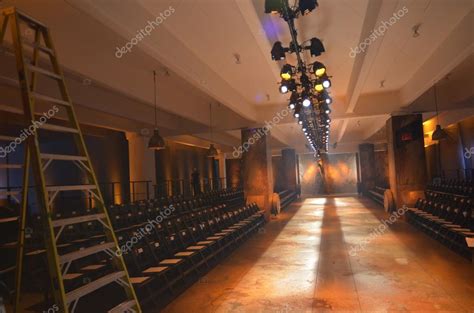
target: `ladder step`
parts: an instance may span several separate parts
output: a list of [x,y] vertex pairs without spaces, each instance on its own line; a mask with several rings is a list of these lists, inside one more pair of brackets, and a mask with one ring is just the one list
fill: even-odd
[[79,191],[96,189],[98,188],[94,185],[68,185],[66,186],[52,186],[46,187],[46,190],[51,192],[62,191]]
[[22,169],[23,167],[23,165],[21,164],[0,164],[0,169]]
[[105,218],[105,214],[103,213],[99,213],[101,214],[96,214],[80,216],[76,217],[62,219],[54,220],[52,222],[52,226],[55,227],[59,227],[63,226],[76,224],[88,222]]
[[52,56],[54,56],[54,52],[53,50],[46,47],[42,45],[31,42],[26,40],[22,40],[22,43],[35,49],[37,49],[48,54]]
[[42,23],[30,16],[21,11],[16,8],[11,8],[8,10],[12,10],[16,11],[20,20],[27,22],[31,27],[39,27],[45,29],[47,29],[47,27]]
[[45,123],[39,128],[46,130],[59,132],[74,133],[79,133],[77,129],[67,127],[51,124]]
[[121,278],[125,277],[125,271],[120,271],[118,272],[112,273],[93,281],[92,282],[70,292],[66,293],[66,300],[68,304],[69,304],[79,299],[84,296],[93,292],[107,285],[116,281]]
[[16,140],[16,137],[6,136],[0,135],[0,141],[11,142]]
[[34,65],[28,64],[27,63],[27,67],[30,71],[40,73],[51,78],[58,80],[62,80],[62,77],[59,75],[55,73],[51,72],[47,70]]
[[133,308],[136,307],[136,301],[134,300],[128,300],[130,301],[126,301],[109,310],[108,313],[118,313],[129,312],[127,311]]
[[0,111],[3,111],[16,114],[23,114],[23,110],[19,108],[7,105],[0,105]]
[[13,266],[8,268],[2,269],[0,271],[0,275],[6,274],[7,273],[14,272],[16,270],[16,266]]
[[19,217],[17,216],[15,217],[10,217],[4,218],[0,218],[0,224],[5,223],[9,223],[18,221]]
[[9,196],[18,195],[22,192],[18,191],[6,191],[0,190],[0,195],[4,195]]
[[69,102],[59,99],[44,95],[34,92],[32,92],[31,95],[37,99],[43,100],[49,102],[59,104],[65,106],[71,106],[71,104]]
[[80,250],[76,251],[60,256],[59,257],[60,263],[62,264],[83,258],[111,248],[115,247],[115,243],[105,243],[103,244],[102,244],[90,247]]
[[66,155],[48,154],[42,154],[40,155],[41,159],[52,160],[74,161],[86,161],[88,160],[87,157],[83,156]]

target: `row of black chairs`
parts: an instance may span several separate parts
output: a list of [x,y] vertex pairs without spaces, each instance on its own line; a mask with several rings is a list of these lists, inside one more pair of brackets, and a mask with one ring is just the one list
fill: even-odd
[[293,191],[289,190],[284,190],[279,192],[280,204],[281,210],[283,210],[287,208],[292,202],[296,200],[297,196],[297,193]]
[[193,196],[185,195],[174,195],[165,197],[163,196],[148,200],[142,200],[135,203],[146,202],[151,202],[155,205],[159,206],[163,206],[191,201],[193,202],[198,201],[203,201],[209,204],[213,203],[219,199],[227,197],[232,196],[238,193],[243,193],[242,188],[225,188],[227,189],[215,190],[208,191],[201,193],[199,193]]
[[[168,207],[160,212],[145,225],[140,225],[116,231],[116,236],[119,242],[120,250],[86,257],[75,263],[69,268],[68,277],[65,286],[66,290],[73,290],[110,273],[110,253],[114,253],[123,255],[133,283],[143,305],[164,305],[175,296],[204,273],[222,257],[226,255],[244,239],[263,225],[264,219],[255,204],[238,208],[230,208],[224,204],[213,207],[207,207],[198,209],[185,213],[165,216],[163,211],[172,211]],[[70,252],[99,246],[105,244],[105,238],[91,236],[86,240],[76,240],[73,247],[65,247],[60,250],[62,255]],[[122,291],[117,288],[108,294],[117,294]],[[78,311],[86,311],[86,308],[79,306]],[[100,311],[106,311],[110,308],[104,307]]]
[[154,233],[132,245],[131,237],[138,235],[134,232],[122,233],[119,237],[127,265],[141,302],[145,305],[163,306],[190,285],[198,280],[208,271],[252,234],[262,227],[265,221],[263,214],[256,205],[251,205],[232,209],[224,205],[196,212],[192,212],[169,219],[163,225],[157,224]]
[[436,179],[427,185],[427,190],[431,191],[435,191],[441,193],[454,194],[467,197],[474,198],[474,181],[470,180],[459,180],[455,179],[447,180]]
[[414,208],[409,208],[406,214],[407,221],[419,229],[447,246],[456,252],[472,261],[472,255],[473,247],[472,240],[474,240],[474,227],[473,204],[472,199],[450,194],[440,194],[436,192],[426,191],[426,199],[418,199]]
[[[109,207],[108,211],[113,227],[116,232],[137,228],[147,223],[148,220],[155,219],[158,214],[163,214],[163,217],[169,217],[187,211],[182,209],[182,203],[178,202],[170,202],[175,200],[178,201],[179,197],[170,198],[164,202],[160,199],[134,202],[130,204],[114,205]],[[97,243],[104,239],[104,235],[103,225],[97,221],[91,221],[87,223],[81,223],[69,225],[62,231],[58,245],[59,253],[67,253],[76,249],[78,245],[92,245]],[[243,206],[243,194],[241,190],[223,190],[221,194],[209,193],[199,195],[196,199],[190,200],[187,210],[198,210],[208,207],[212,204],[224,204],[232,206],[238,205]],[[41,215],[35,215],[28,219],[27,231],[28,249],[27,256],[31,255],[36,256],[45,252],[44,248],[44,238],[42,234],[43,223]],[[60,210],[53,213],[54,215],[53,219],[70,218],[93,214],[97,213],[96,208],[91,209],[75,210]],[[17,238],[17,224],[14,231],[10,231],[6,236],[7,245],[14,249]],[[165,208],[172,207],[173,209],[168,215],[166,209]]]
[[[184,217],[195,217],[197,222],[204,218],[211,219],[209,214],[214,214],[219,210],[225,210],[226,216],[234,216],[234,210],[243,210],[244,204],[243,194],[241,190],[226,190],[219,194],[202,194],[195,199],[172,201],[177,199],[142,201],[127,205],[114,206],[109,208],[109,214],[118,238],[142,238],[149,235],[148,230],[152,225],[159,224],[153,230],[161,229],[162,225],[167,225],[162,234],[172,234],[171,229],[177,228],[182,217],[188,224],[189,219]],[[43,289],[45,282],[49,281],[46,269],[46,256],[43,241],[41,216],[30,217],[27,229],[27,239],[26,278],[30,283],[25,287],[29,291],[36,292]],[[106,243],[102,225],[98,220],[85,223],[69,225],[62,230],[62,234],[58,243],[58,253],[62,255]],[[74,262],[67,273],[65,286],[67,290],[75,289],[91,281],[96,277],[103,277],[112,267],[107,264],[111,259],[104,258],[107,254],[103,254],[100,259],[95,255]],[[0,288],[6,284],[11,292],[13,285],[13,277],[15,261],[17,227],[5,233],[3,228],[0,249],[3,256],[9,256],[2,259],[0,271]],[[80,216],[87,213],[95,213],[85,210],[76,210],[67,213],[69,217]],[[55,212],[55,218],[64,218],[66,213],[60,212]],[[134,278],[134,283],[140,286],[139,281],[145,278]],[[140,230],[140,234],[131,236],[130,232]],[[166,243],[171,246],[171,241]],[[113,292],[121,292],[120,289]],[[108,251],[109,254],[114,252]]]
[[384,195],[386,188],[375,186],[376,187],[372,190],[369,190],[367,194],[371,199],[380,204],[383,206],[384,204]]

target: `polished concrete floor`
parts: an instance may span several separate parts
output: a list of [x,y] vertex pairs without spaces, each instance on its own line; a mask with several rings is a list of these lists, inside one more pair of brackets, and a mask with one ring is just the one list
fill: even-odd
[[352,197],[334,198],[313,198],[301,199],[276,218],[272,219],[263,229],[204,277],[165,308],[165,313],[202,312],[262,313],[319,312],[474,312],[474,265],[410,226],[401,217],[382,231],[381,223],[390,217],[380,207],[369,200]]

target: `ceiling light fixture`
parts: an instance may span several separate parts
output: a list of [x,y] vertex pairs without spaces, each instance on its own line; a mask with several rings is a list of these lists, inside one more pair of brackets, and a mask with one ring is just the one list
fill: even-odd
[[320,55],[326,51],[321,39],[313,38],[300,45],[298,41],[298,33],[295,26],[295,19],[312,11],[317,8],[318,4],[317,0],[293,0],[289,6],[289,0],[265,0],[265,13],[278,13],[288,24],[291,37],[288,47],[284,47],[280,41],[274,43],[271,51],[272,59],[278,61],[286,59],[286,53],[294,53],[296,58],[296,65],[285,64],[281,69],[280,75],[282,80],[279,85],[280,92],[285,94],[291,91],[288,107],[294,110],[294,115],[301,127],[313,149],[327,149],[328,133],[325,129],[329,128],[331,110],[329,106],[332,102],[327,90],[331,85],[326,66],[318,61],[307,63],[304,59],[303,50],[308,50],[311,57]]
[[311,42],[309,47],[306,48],[309,48],[311,56],[319,56],[326,51],[323,44],[321,40],[317,38],[313,38],[309,41]]
[[434,86],[434,97],[436,109],[436,116],[437,124],[435,130],[432,135],[432,140],[437,141],[439,141],[447,138],[448,137],[445,131],[444,131],[439,123],[439,113],[438,109],[437,92],[436,83]]
[[299,3],[299,9],[302,15],[304,15],[314,10],[318,5],[318,4],[317,0],[300,0]]
[[326,67],[320,62],[317,61],[313,63],[313,72],[316,76],[320,77],[326,73]]
[[148,148],[150,149],[157,150],[161,150],[166,148],[164,140],[159,133],[159,131],[157,125],[157,92],[156,75],[156,71],[153,71],[154,94],[154,119],[155,124],[153,125],[155,126],[153,134],[148,143]]
[[212,158],[216,157],[218,156],[218,152],[214,145],[213,141],[213,137],[212,120],[212,103],[209,104],[210,118],[210,123],[209,125],[211,138],[211,142],[210,146],[208,150],[207,157]]
[[280,41],[276,41],[278,42],[275,42],[272,48],[271,53],[272,59],[277,61],[279,60],[283,60],[286,58],[285,54],[289,49],[283,47],[281,42]]
[[286,80],[290,80],[293,74],[293,69],[291,65],[287,64],[286,64],[282,67],[280,75],[282,79]]

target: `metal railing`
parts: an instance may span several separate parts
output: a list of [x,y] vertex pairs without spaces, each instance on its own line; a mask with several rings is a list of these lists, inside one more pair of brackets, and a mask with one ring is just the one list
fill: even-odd
[[[222,178],[214,179],[204,178],[195,186],[191,180],[182,179],[174,180],[167,180],[154,185],[152,181],[109,182],[99,183],[103,198],[106,205],[129,203],[141,200],[146,200],[157,197],[177,195],[192,196],[196,193],[200,193],[215,190],[220,190],[226,188],[226,178]],[[54,202],[54,207],[68,206],[73,209],[82,207],[91,208],[95,207],[94,198],[88,193],[72,192],[66,193],[59,193]],[[30,207],[36,207],[37,202],[34,185],[29,186],[28,197],[28,202]],[[22,186],[9,186],[5,187],[0,187],[0,191],[8,191],[21,190]],[[13,202],[16,202],[12,196],[2,196],[0,199],[6,199]]]
[[154,186],[155,196],[157,197],[177,195],[191,196],[196,193],[200,193],[215,190],[220,190],[226,188],[227,184],[226,181],[226,177],[222,178],[204,178],[199,181],[199,183],[195,182],[190,179],[167,180],[159,182]]
[[449,170],[442,170],[441,174],[441,178],[444,179],[456,179],[460,180],[467,179],[474,179],[474,169],[453,169]]
[[[128,203],[139,200],[150,199],[153,194],[153,185],[152,181],[133,181],[129,182],[113,182],[99,183],[99,187],[101,190],[105,204],[107,205],[124,203]],[[79,191],[73,191],[75,192],[59,193],[54,202],[54,207],[69,206],[71,209],[84,207],[89,208],[93,208],[95,205],[93,196]],[[28,199],[29,207],[35,208],[37,204],[36,191],[36,185],[32,185],[28,187]],[[0,187],[0,191],[11,191],[22,190],[22,186],[8,186],[4,187]],[[12,202],[17,202],[13,196],[1,196],[0,199],[5,199]]]

